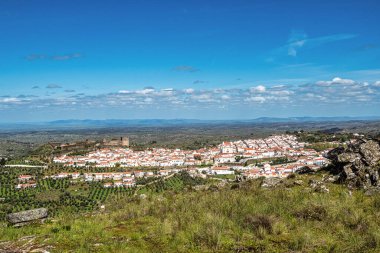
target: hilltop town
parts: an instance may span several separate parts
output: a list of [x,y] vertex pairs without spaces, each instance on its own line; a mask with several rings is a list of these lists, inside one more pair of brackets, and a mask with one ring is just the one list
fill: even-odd
[[[62,165],[67,168],[83,168],[87,167],[104,168],[125,168],[125,172],[92,172],[88,173],[70,172],[62,172],[55,175],[47,176],[55,179],[70,178],[74,180],[95,181],[111,180],[104,183],[104,187],[133,187],[137,178],[144,178],[165,176],[184,171],[195,177],[202,177],[224,175],[241,175],[247,179],[263,177],[285,177],[306,166],[315,170],[327,164],[327,159],[323,157],[324,152],[318,152],[312,149],[305,148],[307,143],[297,141],[296,137],[292,135],[275,135],[262,139],[249,139],[222,143],[216,147],[193,150],[154,148],[141,151],[134,151],[129,148],[102,148],[83,155],[72,155],[66,154],[55,157],[52,162]],[[20,183],[16,188],[36,187],[29,175],[20,175]]]

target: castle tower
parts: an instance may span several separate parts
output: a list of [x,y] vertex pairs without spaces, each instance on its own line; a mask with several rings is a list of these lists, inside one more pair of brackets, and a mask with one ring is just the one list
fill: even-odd
[[121,139],[121,145],[127,147],[129,147],[129,137],[125,136],[126,137],[121,137],[120,141]]

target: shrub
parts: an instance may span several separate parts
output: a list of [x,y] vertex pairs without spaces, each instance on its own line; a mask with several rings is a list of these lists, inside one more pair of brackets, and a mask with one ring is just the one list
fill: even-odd
[[240,185],[238,184],[234,184],[232,185],[231,186],[231,190],[238,189],[240,188]]
[[208,190],[213,191],[217,191],[220,189],[215,185],[210,185],[208,189]]
[[376,208],[374,209],[380,210],[380,194],[376,194],[374,197],[373,202],[373,206]]
[[243,221],[244,223],[244,227],[256,233],[260,233],[260,230],[263,230],[268,233],[271,234],[273,230],[273,221],[269,216],[263,215],[252,215],[250,214],[246,216],[245,217]]
[[51,232],[53,233],[57,233],[61,230],[59,228],[55,227],[51,229]]
[[66,225],[62,226],[62,229],[66,231],[70,231],[71,230],[71,226],[69,225]]
[[297,217],[302,219],[315,220],[321,221],[327,218],[328,213],[325,207],[318,205],[311,205],[295,212],[294,215]]
[[344,211],[342,215],[343,223],[346,227],[352,230],[354,230],[360,233],[366,233],[369,228],[369,223],[365,217],[364,218],[364,214],[357,210],[353,210],[349,209]]

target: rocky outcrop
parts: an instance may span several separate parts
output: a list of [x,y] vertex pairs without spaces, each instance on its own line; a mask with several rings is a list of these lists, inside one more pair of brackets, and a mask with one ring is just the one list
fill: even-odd
[[337,175],[338,182],[347,183],[350,187],[368,189],[372,187],[380,187],[380,179],[379,175],[380,169],[380,145],[378,140],[360,140],[350,144],[346,148],[342,147],[337,148],[329,152],[327,156],[331,161],[330,172],[335,175]]
[[22,226],[30,223],[36,221],[40,221],[48,217],[48,210],[45,208],[38,208],[40,209],[35,209],[16,213],[12,213],[7,215],[7,219],[9,223],[15,226]]
[[47,245],[46,240],[40,236],[34,235],[29,235],[20,238],[16,240],[8,241],[3,241],[3,239],[0,243],[0,253],[24,253],[28,252],[41,253],[49,253],[54,247],[50,245]]
[[323,181],[311,180],[309,181],[309,185],[313,191],[321,193],[329,193],[329,189],[326,186]]
[[278,186],[283,182],[281,178],[278,178],[275,177],[271,178],[264,178],[262,182],[261,187],[266,188],[270,188]]

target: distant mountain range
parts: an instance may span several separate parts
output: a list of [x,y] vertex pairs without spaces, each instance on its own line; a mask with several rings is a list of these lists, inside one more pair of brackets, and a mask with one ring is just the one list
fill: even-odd
[[85,126],[88,125],[111,125],[109,126],[116,125],[114,126],[123,125],[151,125],[155,126],[168,125],[204,124],[231,123],[265,123],[288,122],[315,122],[342,121],[365,120],[380,120],[380,117],[371,116],[373,117],[290,117],[284,118],[266,117],[262,117],[253,119],[239,120],[210,120],[188,119],[135,119],[125,120],[121,119],[95,120],[88,119],[84,120],[60,120],[48,122],[48,124],[53,125],[81,125]]
[[243,120],[209,120],[187,119],[117,119],[95,120],[90,119],[80,120],[71,119],[67,120],[59,120],[47,122],[12,123],[0,123],[0,130],[45,130],[83,128],[115,127],[132,127],[145,126],[143,127],[154,126],[158,127],[167,126],[203,125],[206,124],[239,124],[279,123],[326,122],[336,122],[359,121],[375,121],[380,120],[380,116],[372,116],[370,117],[289,117],[285,118],[265,117]]

